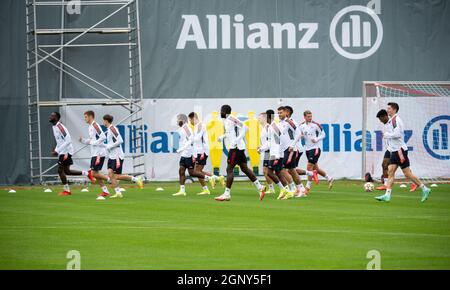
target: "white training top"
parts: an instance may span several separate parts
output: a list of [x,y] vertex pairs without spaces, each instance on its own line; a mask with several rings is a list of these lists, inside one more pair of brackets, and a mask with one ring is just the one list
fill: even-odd
[[244,125],[240,120],[233,116],[229,115],[224,121],[224,125],[225,133],[224,137],[229,149],[234,149],[245,150],[246,146],[245,145],[245,134],[247,130],[247,126]]
[[[305,141],[305,145],[304,147],[306,151],[307,151],[319,148],[319,142],[324,139],[326,135],[321,125],[313,121],[308,123],[305,120],[300,126],[301,131],[304,139]],[[312,142],[315,140],[317,142]]]
[[184,124],[183,126],[179,128],[178,132],[180,136],[179,143],[179,147],[177,151],[177,153],[181,153],[181,156],[187,158],[192,157],[193,153],[194,153],[193,146],[194,139],[194,135],[188,124]]
[[123,142],[123,140],[119,132],[115,126],[111,125],[108,127],[107,134],[107,143],[106,147],[108,154],[108,158],[111,159],[123,159],[124,157],[124,153],[121,146]]
[[194,150],[194,155],[203,154],[209,155],[209,150],[208,137],[207,133],[206,126],[201,123],[200,123],[195,126],[194,127],[194,144],[193,142]]
[[74,154],[74,150],[69,132],[65,126],[60,122],[58,120],[57,124],[52,126],[54,136],[57,144],[55,149],[53,150],[59,154],[57,155],[63,155],[68,154],[72,155]]
[[390,152],[395,152],[401,149],[407,152],[408,148],[404,140],[404,124],[400,117],[396,114],[388,121],[388,125],[384,134],[384,138],[387,144],[387,150]]
[[[384,134],[390,130],[391,129],[389,129],[391,125],[390,125],[388,121],[386,124],[382,124],[382,131],[384,137]],[[384,145],[386,148],[387,151],[389,149],[387,149],[388,147],[388,143],[386,138],[383,138]]]
[[95,157],[99,156],[102,157],[106,156],[107,152],[105,147],[104,142],[107,139],[105,134],[102,130],[100,126],[94,120],[89,126],[89,138],[82,138],[81,142],[84,144],[90,145],[91,155],[91,157]]
[[279,127],[274,120],[271,125],[269,127],[268,138],[268,142],[264,143],[260,148],[261,153],[262,152],[266,150],[269,150],[269,160],[271,160],[280,159],[283,155],[284,151],[282,149],[281,143],[281,139],[282,133]]
[[293,119],[289,118],[285,118],[285,119],[280,121],[279,127],[281,131],[281,145],[283,152],[289,148],[290,147],[291,147],[295,150],[297,150],[297,145],[301,131],[297,128],[299,128],[297,123]]
[[268,148],[260,153],[264,153],[260,155],[263,159],[264,160],[269,160],[270,155],[269,148],[269,144],[265,144],[269,142],[269,129],[270,125],[268,124],[265,125],[265,126],[261,128],[260,135],[260,148]]

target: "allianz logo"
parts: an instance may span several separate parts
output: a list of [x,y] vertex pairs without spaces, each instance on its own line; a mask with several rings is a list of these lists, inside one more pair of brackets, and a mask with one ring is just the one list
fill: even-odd
[[[179,146],[179,134],[175,131],[158,131],[148,132],[148,125],[144,125],[144,131],[139,133],[134,125],[116,125],[124,140],[123,148],[125,153],[150,153],[154,154],[175,153]],[[362,130],[353,130],[351,123],[338,124],[340,123],[333,123],[329,124],[321,124],[326,135],[322,142],[322,148],[323,152],[362,152]],[[367,131],[366,135],[367,141],[366,145],[367,151],[375,151],[380,152],[386,150],[383,146],[382,130],[376,130],[374,131]],[[413,135],[413,130],[405,130],[405,142],[408,144]],[[218,150],[222,151],[222,143],[210,144],[210,148],[213,150]],[[208,128],[208,134],[211,140],[218,140],[216,134]],[[255,130],[249,130],[250,140],[255,133],[255,140],[258,138]],[[141,144],[138,144],[136,140],[136,133],[143,137],[138,139]],[[409,146],[407,150],[414,151],[413,147]],[[239,118],[244,122],[247,118]]]
[[[319,22],[300,22],[268,23],[262,22],[246,23],[244,15],[240,14],[231,15],[227,14],[214,15],[210,14],[200,17],[194,14],[181,14],[182,26],[175,49],[182,50],[188,47],[200,50],[209,50],[220,49],[224,50],[235,49],[319,49],[320,45],[316,36],[319,29]],[[357,60],[367,58],[376,52],[380,46],[383,38],[383,26],[379,17],[381,9],[381,0],[371,0],[367,6],[354,5],[343,8],[333,17],[329,26],[329,34],[330,42],[337,53],[349,59]]]

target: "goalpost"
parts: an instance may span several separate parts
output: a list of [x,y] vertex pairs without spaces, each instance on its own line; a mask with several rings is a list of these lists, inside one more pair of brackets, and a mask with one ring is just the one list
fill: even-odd
[[[382,172],[381,165],[386,148],[382,136],[382,125],[376,117],[378,111],[386,108],[389,102],[395,102],[399,104],[399,115],[405,123],[405,140],[408,146],[412,170],[420,179],[430,182],[450,182],[450,152],[448,139],[450,123],[450,82],[431,82],[419,81],[415,82],[381,81],[367,81],[363,83],[362,108],[363,112],[362,129],[363,144],[362,157],[362,176],[370,172],[375,179],[381,178]],[[399,169],[396,176],[405,178]]]

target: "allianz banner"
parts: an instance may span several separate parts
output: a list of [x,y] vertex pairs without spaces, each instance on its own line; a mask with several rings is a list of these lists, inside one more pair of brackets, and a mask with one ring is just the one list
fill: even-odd
[[142,57],[145,98],[198,98],[349,97],[360,97],[362,81],[395,80],[450,80],[450,6],[448,1],[405,0],[401,1],[381,0],[317,0],[313,1],[295,0],[161,0],[140,1]]
[[[362,170],[362,127],[361,98],[279,99],[247,99],[214,99],[206,101],[199,99],[180,99],[146,100],[144,104],[144,118],[145,130],[143,138],[142,150],[145,155],[147,177],[153,180],[178,179],[179,154],[177,154],[179,136],[177,132],[176,115],[180,113],[188,114],[192,111],[197,112],[206,126],[211,150],[206,169],[212,171],[214,167],[220,168],[221,174],[225,174],[227,149],[217,139],[223,132],[223,124],[217,115],[221,105],[230,104],[237,117],[246,123],[249,129],[246,139],[249,164],[262,174],[262,163],[256,149],[259,145],[259,136],[260,128],[256,119],[258,114],[270,108],[275,110],[282,105],[291,105],[294,109],[293,119],[301,122],[303,118],[303,111],[309,108],[313,113],[313,119],[322,125],[327,137],[321,143],[322,153],[319,165],[331,175],[338,178],[360,178]],[[405,130],[412,170],[419,176],[434,177],[450,175],[448,148],[436,152],[434,147],[439,140],[435,140],[436,130],[440,130],[443,141],[447,140],[449,120],[448,109],[450,105],[447,99],[438,100],[442,106],[433,106],[433,110],[428,110],[423,104],[427,100],[420,98],[399,98],[400,114],[406,126]],[[369,164],[368,169],[378,177],[381,173],[381,163],[385,149],[381,135],[381,126],[374,113],[368,117],[368,136],[372,136],[367,144]],[[79,149],[83,146],[77,141],[80,135],[87,136],[88,127],[83,120],[84,108],[78,106],[67,107],[62,111],[63,121],[67,126],[73,140],[75,149]],[[135,149],[132,140],[133,127],[129,121],[119,125],[118,128],[124,139],[123,149],[128,157]],[[95,111],[99,124],[103,115],[107,113],[112,114],[117,121],[130,115],[126,110],[102,106],[90,106]],[[90,151],[86,148],[75,155],[75,167],[88,168],[90,159]],[[132,172],[131,159],[127,158],[125,162],[125,172]],[[306,168],[306,156],[301,156],[299,167]],[[448,143],[442,143],[439,147],[448,146]],[[435,152],[441,153],[437,158]],[[428,147],[435,151],[430,151]]]

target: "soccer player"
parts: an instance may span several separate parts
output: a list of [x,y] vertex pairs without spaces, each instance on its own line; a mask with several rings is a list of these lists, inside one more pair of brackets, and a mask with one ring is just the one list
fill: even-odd
[[280,194],[278,199],[288,199],[294,197],[295,195],[302,196],[304,192],[304,188],[301,182],[301,180],[296,170],[300,156],[297,145],[301,132],[296,122],[291,117],[293,110],[290,106],[278,107],[278,115],[280,119],[281,139],[281,145],[283,152],[283,165],[282,174],[289,184],[289,191],[286,195]]
[[225,192],[220,196],[216,197],[215,200],[220,201],[227,201],[231,200],[231,189],[234,178],[234,169],[236,165],[239,165],[241,169],[254,184],[259,192],[260,201],[263,200],[265,193],[265,186],[262,185],[251,170],[247,167],[247,158],[245,154],[245,135],[247,128],[240,120],[231,115],[231,107],[228,105],[223,105],[220,110],[221,118],[224,119],[224,123],[225,135],[219,138],[219,142],[222,142],[224,138],[227,141],[229,149],[227,164],[227,175]]
[[[191,112],[188,116],[189,122],[193,127],[193,136],[194,134],[193,148],[194,152],[193,153],[195,166],[193,171],[201,172],[206,175],[212,177],[213,174],[203,171],[205,165],[207,161],[209,152],[208,137],[207,133],[206,126],[201,123],[196,112]],[[196,195],[209,195],[210,192],[204,178],[199,178],[199,182],[202,187],[202,191]],[[220,176],[216,179],[225,187],[225,181],[223,176]],[[213,189],[215,186],[216,180],[215,178],[211,178],[210,181]]]
[[122,147],[123,139],[118,130],[112,123],[114,119],[112,115],[107,114],[103,116],[103,123],[107,130],[107,141],[106,148],[108,155],[108,174],[111,180],[111,184],[114,188],[115,194],[109,197],[111,198],[122,198],[123,196],[119,186],[119,180],[124,180],[133,182],[137,184],[140,189],[144,187],[142,178],[122,174],[124,159],[124,153]]
[[289,187],[287,182],[283,175],[280,174],[282,169],[283,159],[282,160],[283,151],[282,153],[280,138],[281,140],[281,130],[273,119],[274,114],[274,110],[267,110],[265,114],[267,117],[267,123],[270,124],[268,128],[267,137],[267,141],[261,144],[261,146],[257,150],[259,154],[268,152],[269,157],[264,157],[268,159],[267,172],[267,176],[275,183],[276,183],[280,190],[280,192],[284,197],[289,191]]
[[[384,184],[378,187],[377,186],[377,190],[385,190],[387,189],[388,177],[388,168],[390,160],[390,157],[391,153],[386,149],[382,163],[382,170],[383,172],[381,178],[381,182]],[[383,132],[386,132],[389,125],[388,123],[389,121],[389,117],[387,112],[384,108],[377,113],[377,117],[383,125]],[[417,186],[415,183],[411,183],[411,185],[410,192],[414,192],[417,188]],[[385,138],[385,142],[386,144],[386,140]],[[386,146],[387,148],[387,143]]]
[[330,176],[323,170],[319,168],[318,161],[321,154],[321,148],[320,150],[319,142],[325,138],[325,133],[322,128],[320,124],[312,120],[312,113],[310,110],[306,110],[303,115],[304,115],[304,122],[300,125],[302,133],[304,137],[305,143],[305,148],[306,154],[308,161],[307,166],[307,170],[315,172],[313,176],[308,176],[308,181],[306,187],[306,192],[309,193],[311,186],[311,182],[313,178],[316,184],[319,184],[318,176],[316,172],[327,179],[330,190],[335,179]]
[[[275,193],[274,185],[274,181],[270,177],[268,173],[269,160],[270,156],[269,137],[269,129],[271,122],[272,124],[272,119],[274,115],[274,110],[268,110],[267,112],[259,113],[258,120],[261,126],[260,135],[260,146],[257,150],[261,155],[263,159],[263,173],[269,188],[264,194],[271,194]],[[261,148],[265,148],[264,151],[260,151]]]
[[385,194],[374,198],[378,200],[388,202],[391,200],[392,186],[394,182],[396,170],[400,167],[406,177],[422,189],[421,203],[427,200],[431,190],[424,185],[412,172],[410,168],[410,161],[408,157],[408,148],[404,140],[404,123],[398,115],[399,105],[392,102],[388,103],[387,112],[390,118],[386,127],[386,132],[383,133],[383,137],[386,141],[388,150],[390,153],[390,160],[388,168],[388,182]]
[[108,188],[105,185],[104,181],[110,181],[110,177],[103,175],[100,171],[102,170],[105,159],[106,153],[106,147],[103,145],[106,140],[106,135],[102,130],[100,126],[95,120],[95,113],[91,110],[84,112],[84,120],[89,126],[88,132],[90,137],[86,138],[80,137],[79,140],[82,144],[90,145],[91,155],[90,169],[92,173],[92,175],[97,181],[103,192],[99,194],[97,198],[99,200],[104,200],[109,194]]
[[180,190],[176,193],[173,194],[173,196],[186,196],[185,185],[186,177],[185,173],[187,169],[189,174],[189,175],[193,177],[197,177],[199,180],[202,179],[213,184],[219,178],[216,176],[209,176],[200,171],[195,171],[195,160],[193,144],[194,144],[194,135],[188,124],[188,117],[184,114],[178,114],[177,117],[177,123],[180,128],[178,132],[180,137],[179,142],[179,147],[176,152],[181,154],[179,165],[179,176]]
[[58,156],[58,173],[61,180],[63,184],[64,188],[63,192],[58,193],[60,196],[64,196],[71,195],[71,193],[67,178],[67,175],[80,176],[80,175],[87,176],[92,182],[93,178],[90,172],[84,171],[79,171],[73,170],[69,167],[73,164],[72,156],[74,153],[74,149],[72,143],[71,137],[67,129],[60,121],[61,115],[57,112],[52,112],[49,117],[49,121],[52,125],[53,133],[57,144],[55,149],[51,152],[53,156]]
[[[377,187],[377,190],[385,190],[387,189],[388,179],[388,167],[390,159],[390,154],[389,150],[386,149],[383,159],[382,164],[382,172],[381,181],[383,185],[379,187]],[[388,124],[389,118],[387,111],[383,109],[378,112],[376,116],[380,121],[383,125],[383,133],[387,131]],[[386,140],[385,138],[385,142],[386,144]]]

